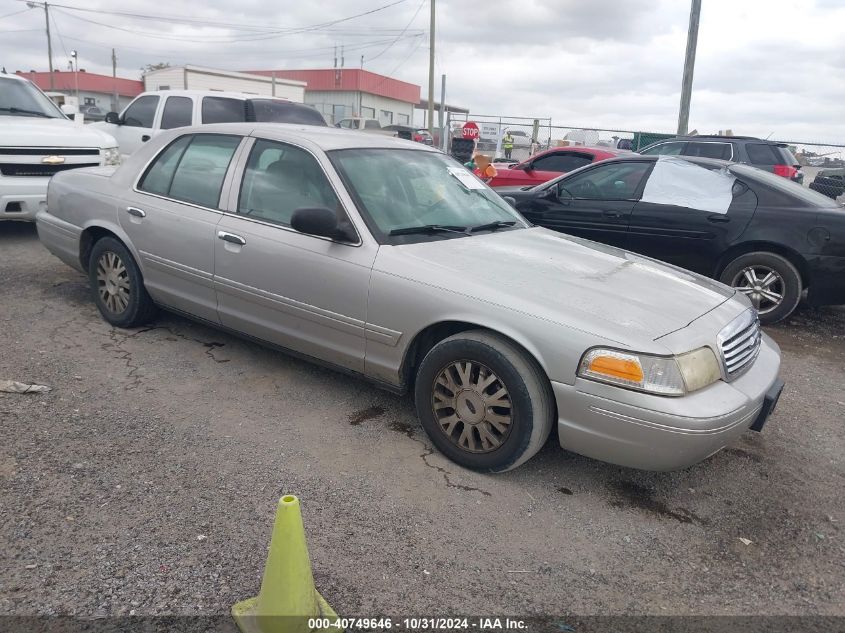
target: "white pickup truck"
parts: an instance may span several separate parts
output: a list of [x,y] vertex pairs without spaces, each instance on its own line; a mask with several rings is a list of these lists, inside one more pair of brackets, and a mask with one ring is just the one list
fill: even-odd
[[111,112],[106,114],[104,121],[92,123],[89,127],[105,131],[117,139],[122,157],[128,157],[149,140],[163,131],[180,127],[219,123],[244,122],[273,122],[323,126],[328,125],[322,115],[312,106],[279,98],[231,92],[187,90],[165,90],[140,93],[121,113]]
[[115,165],[119,164],[120,158],[116,140],[107,133],[70,121],[44,93],[28,80],[18,76],[0,73],[0,220],[18,220],[33,221],[37,212],[46,207],[46,195],[48,182],[51,176],[60,171],[81,167]]

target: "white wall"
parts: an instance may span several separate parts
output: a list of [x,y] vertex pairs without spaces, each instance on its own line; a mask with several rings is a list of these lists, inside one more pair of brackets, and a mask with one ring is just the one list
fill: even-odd
[[302,83],[276,78],[274,92],[273,79],[269,77],[194,67],[189,66],[164,69],[147,73],[144,77],[145,90],[154,91],[167,89],[225,91],[264,96],[275,96],[297,102],[304,102],[305,87]]
[[[393,124],[402,124],[413,125],[413,117],[414,105],[406,102],[366,93],[347,91],[310,91],[306,89],[305,94],[305,102],[316,107],[331,120],[333,105],[344,106],[345,113],[339,118],[354,116],[361,116],[360,108],[373,108],[375,112],[375,118],[380,120],[384,125],[388,124],[381,118],[381,111],[385,110],[393,113]],[[408,123],[399,122],[399,114],[404,114],[408,116]]]

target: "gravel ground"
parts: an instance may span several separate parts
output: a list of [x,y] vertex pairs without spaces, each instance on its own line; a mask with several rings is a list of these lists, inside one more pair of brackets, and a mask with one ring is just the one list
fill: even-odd
[[85,279],[43,250],[31,225],[0,223],[0,377],[51,385],[51,393],[27,395],[0,394],[0,614],[220,614],[258,590],[276,502],[283,492],[300,496],[317,587],[340,614],[365,616],[379,613],[450,614],[738,614],[845,615],[845,427],[845,308],[802,309],[789,323],[768,329],[783,347],[786,391],[762,435],[748,432],[738,443],[701,464],[676,473],[646,473],[605,464],[560,450],[552,439],[536,458],[514,472],[490,477],[462,470],[435,452],[415,419],[410,398],[390,395],[368,385],[164,312],[152,327],[127,331],[108,327],[91,303]]

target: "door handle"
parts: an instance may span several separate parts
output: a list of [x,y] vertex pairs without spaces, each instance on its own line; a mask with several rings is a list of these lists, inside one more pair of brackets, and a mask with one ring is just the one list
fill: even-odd
[[135,217],[142,218],[146,217],[146,212],[141,209],[133,207],[127,207],[126,211],[130,215]]
[[150,139],[150,135],[142,135],[141,137],[141,141],[144,142],[149,141]]
[[714,223],[726,223],[730,222],[730,218],[726,215],[718,214],[712,214],[707,217],[707,221]]
[[224,241],[235,244],[243,247],[246,243],[245,239],[240,236],[223,231],[219,231],[217,235],[218,238]]
[[611,218],[619,218],[622,216],[619,212],[607,210],[604,210],[602,213],[604,217]]

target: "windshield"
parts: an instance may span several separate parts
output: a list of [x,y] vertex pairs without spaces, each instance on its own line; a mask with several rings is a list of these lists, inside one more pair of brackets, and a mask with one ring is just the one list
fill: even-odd
[[261,122],[276,122],[323,126],[328,126],[321,113],[311,106],[269,99],[250,99],[248,107],[252,110],[247,115],[247,120]]
[[[529,226],[517,212],[469,171],[451,158],[437,152],[379,148],[338,150],[329,152],[332,161],[365,215],[371,230],[383,240],[393,243],[397,237],[386,239],[393,232],[394,236],[410,230],[415,239],[439,239],[470,234],[471,230],[495,230]],[[432,231],[420,233],[413,232],[415,228],[429,227]]]
[[16,79],[0,77],[0,116],[18,116],[52,118],[66,118],[50,99],[29,81],[23,81]]

